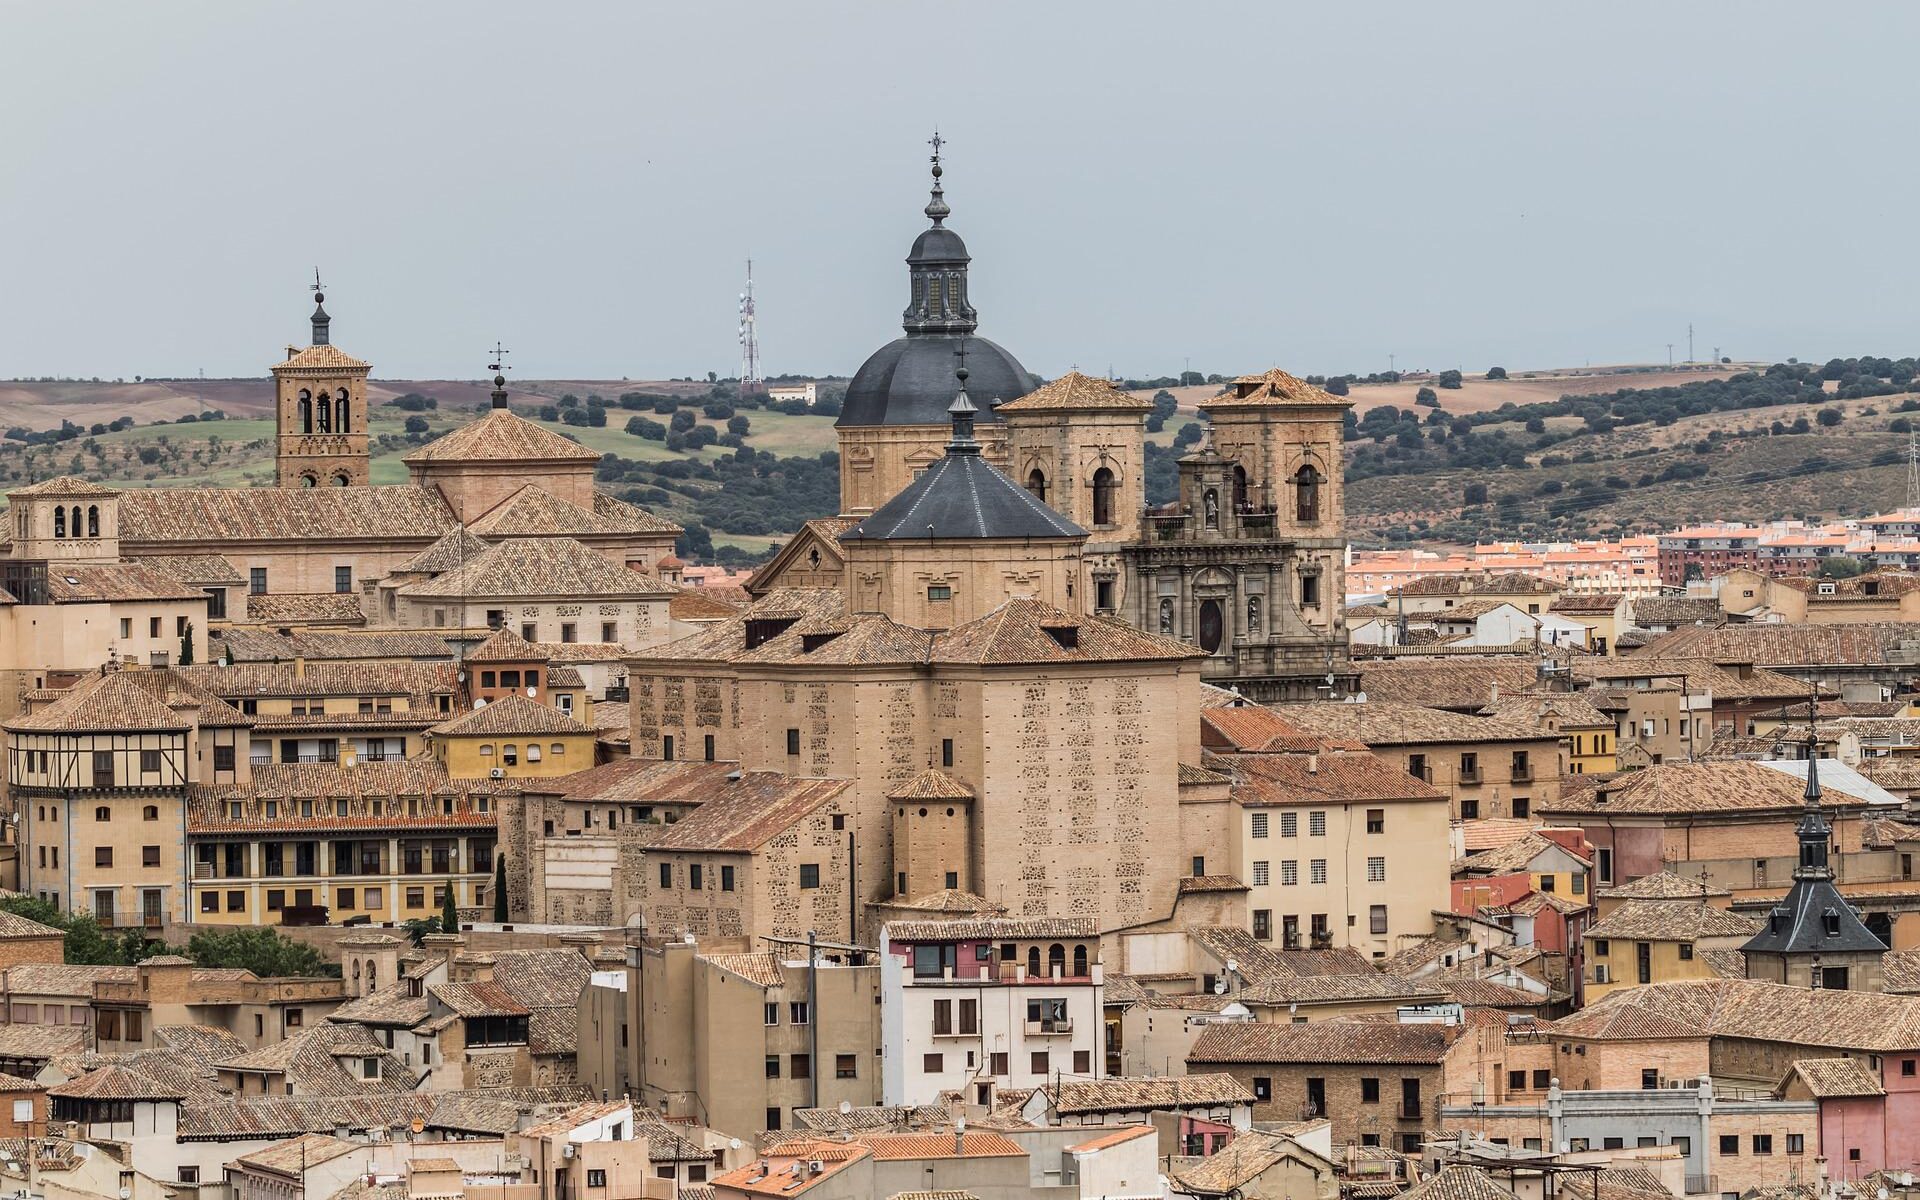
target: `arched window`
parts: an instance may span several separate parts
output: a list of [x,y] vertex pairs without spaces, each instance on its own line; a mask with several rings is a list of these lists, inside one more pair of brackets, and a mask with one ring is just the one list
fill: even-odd
[[1296,520],[1303,522],[1317,522],[1319,518],[1319,491],[1323,477],[1312,465],[1304,465],[1293,477],[1296,494]]
[[1048,948],[1048,971],[1049,977],[1056,975],[1065,975],[1066,954],[1064,946],[1055,942]]
[[372,991],[378,987],[377,963],[373,960],[368,960],[366,966],[366,978],[368,991]]
[[323,395],[316,406],[317,428],[318,433],[329,433],[332,429],[332,406]]
[[1077,978],[1087,977],[1089,973],[1088,953],[1085,944],[1077,944],[1073,951],[1073,976]]
[[1040,973],[1041,955],[1039,947],[1035,945],[1030,947],[1028,953],[1027,972],[1030,977],[1038,977]]
[[1233,468],[1232,477],[1234,511],[1242,513],[1249,511],[1248,478],[1244,467],[1236,463]]
[[353,964],[353,977],[356,982],[361,978],[362,972],[361,961],[355,960]]
[[1029,474],[1026,483],[1027,490],[1037,499],[1043,503],[1046,501],[1047,485],[1044,473],[1038,468],[1034,468]]
[[88,507],[87,514],[88,520],[87,525],[89,538],[97,538],[99,534],[99,510],[97,504]]
[[344,488],[350,485],[350,480],[348,475],[343,472],[338,472],[331,477],[330,482],[332,486]]
[[95,818],[97,822],[110,822],[111,818],[111,809],[106,806],[96,807],[95,814]]
[[73,505],[71,512],[71,525],[73,537],[78,538],[82,536],[83,529],[82,518],[82,508],[78,505]]
[[310,435],[313,431],[313,418],[311,396],[309,391],[304,389],[299,392],[296,408],[296,418],[301,433]]
[[1115,524],[1114,507],[1116,488],[1116,480],[1112,470],[1103,466],[1095,471],[1092,479],[1093,497],[1093,521],[1096,526],[1109,526]]
[[335,421],[335,427],[336,431],[343,434],[349,432],[349,408],[347,392],[343,388],[338,394],[335,403],[336,416]]
[[318,482],[317,478],[311,473],[303,473],[300,478],[300,486],[308,488],[312,488],[317,486]]
[[64,538],[66,534],[66,513],[64,508],[60,506],[54,506],[54,528],[53,533],[55,538]]
[[157,806],[152,805],[144,806],[143,813],[143,820],[156,821],[159,819],[159,810]]

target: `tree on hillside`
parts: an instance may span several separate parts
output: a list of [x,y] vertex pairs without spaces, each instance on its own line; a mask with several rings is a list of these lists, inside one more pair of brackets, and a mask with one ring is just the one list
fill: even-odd
[[1165,422],[1173,416],[1177,410],[1177,400],[1171,392],[1165,389],[1159,389],[1152,398],[1152,410],[1145,425],[1148,433],[1159,433],[1164,427]]
[[1433,408],[1440,408],[1440,401],[1435,390],[1423,386],[1416,391],[1415,405]]
[[1477,482],[1466,485],[1463,494],[1463,501],[1465,505],[1470,506],[1484,505],[1487,501],[1488,491],[1486,484]]
[[1347,378],[1337,376],[1327,380],[1325,390],[1330,394],[1336,396],[1349,396],[1349,384]]
[[1818,423],[1823,427],[1835,427],[1843,422],[1843,414],[1837,408],[1827,407],[1819,410],[1817,414]]
[[1456,369],[1450,369],[1440,372],[1437,378],[1438,386],[1443,389],[1459,389],[1462,385],[1462,373]]
[[1485,374],[1485,379],[1490,380],[1504,380],[1508,378],[1508,373],[1504,367],[1495,366],[1489,368]]
[[271,927],[251,927],[229,930],[211,930],[193,934],[185,951],[200,967],[249,970],[261,978],[338,975],[340,966],[328,963],[314,946],[288,938]]

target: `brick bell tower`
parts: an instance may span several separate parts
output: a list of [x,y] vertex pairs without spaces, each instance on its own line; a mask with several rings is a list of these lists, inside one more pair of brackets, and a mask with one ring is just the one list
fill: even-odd
[[369,482],[366,383],[371,364],[345,354],[330,343],[330,318],[323,306],[325,298],[316,272],[311,344],[301,351],[289,346],[288,358],[270,368],[275,382],[277,426],[276,457],[279,487],[364,486]]

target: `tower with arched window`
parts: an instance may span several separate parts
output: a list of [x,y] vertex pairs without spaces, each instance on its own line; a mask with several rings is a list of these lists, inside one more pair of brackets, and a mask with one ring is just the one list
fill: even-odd
[[1345,540],[1342,489],[1343,420],[1349,403],[1286,373],[1276,370],[1234,380],[1228,390],[1199,404],[1210,425],[1207,441],[1179,460],[1179,498],[1144,515],[1138,540],[1126,549],[1128,596],[1123,612],[1141,628],[1190,642],[1208,654],[1202,676],[1261,701],[1339,698],[1353,687],[1343,619]]
[[316,292],[311,345],[304,349],[289,348],[288,358],[270,368],[275,381],[277,426],[277,483],[283,487],[330,487],[363,486],[369,482],[366,383],[371,364],[349,356],[330,343],[330,318],[324,309],[324,295]]

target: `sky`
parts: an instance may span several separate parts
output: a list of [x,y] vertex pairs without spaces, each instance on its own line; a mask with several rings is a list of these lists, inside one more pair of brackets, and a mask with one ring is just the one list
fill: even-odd
[[1235,373],[1279,365],[1300,374],[1664,361],[1669,350],[1758,360],[1914,354],[1919,6],[1901,3],[1199,3],[702,3],[307,0],[117,5],[4,1],[0,14],[0,377],[260,376],[289,341],[307,342],[313,269],[325,279],[334,340],[387,378],[477,378],[497,337],[520,378],[653,378],[738,372],[735,303],[751,256],[768,373],[847,373],[899,331],[909,243],[925,224],[927,136],[945,136],[950,225],[967,239],[981,329],[1041,375]]

